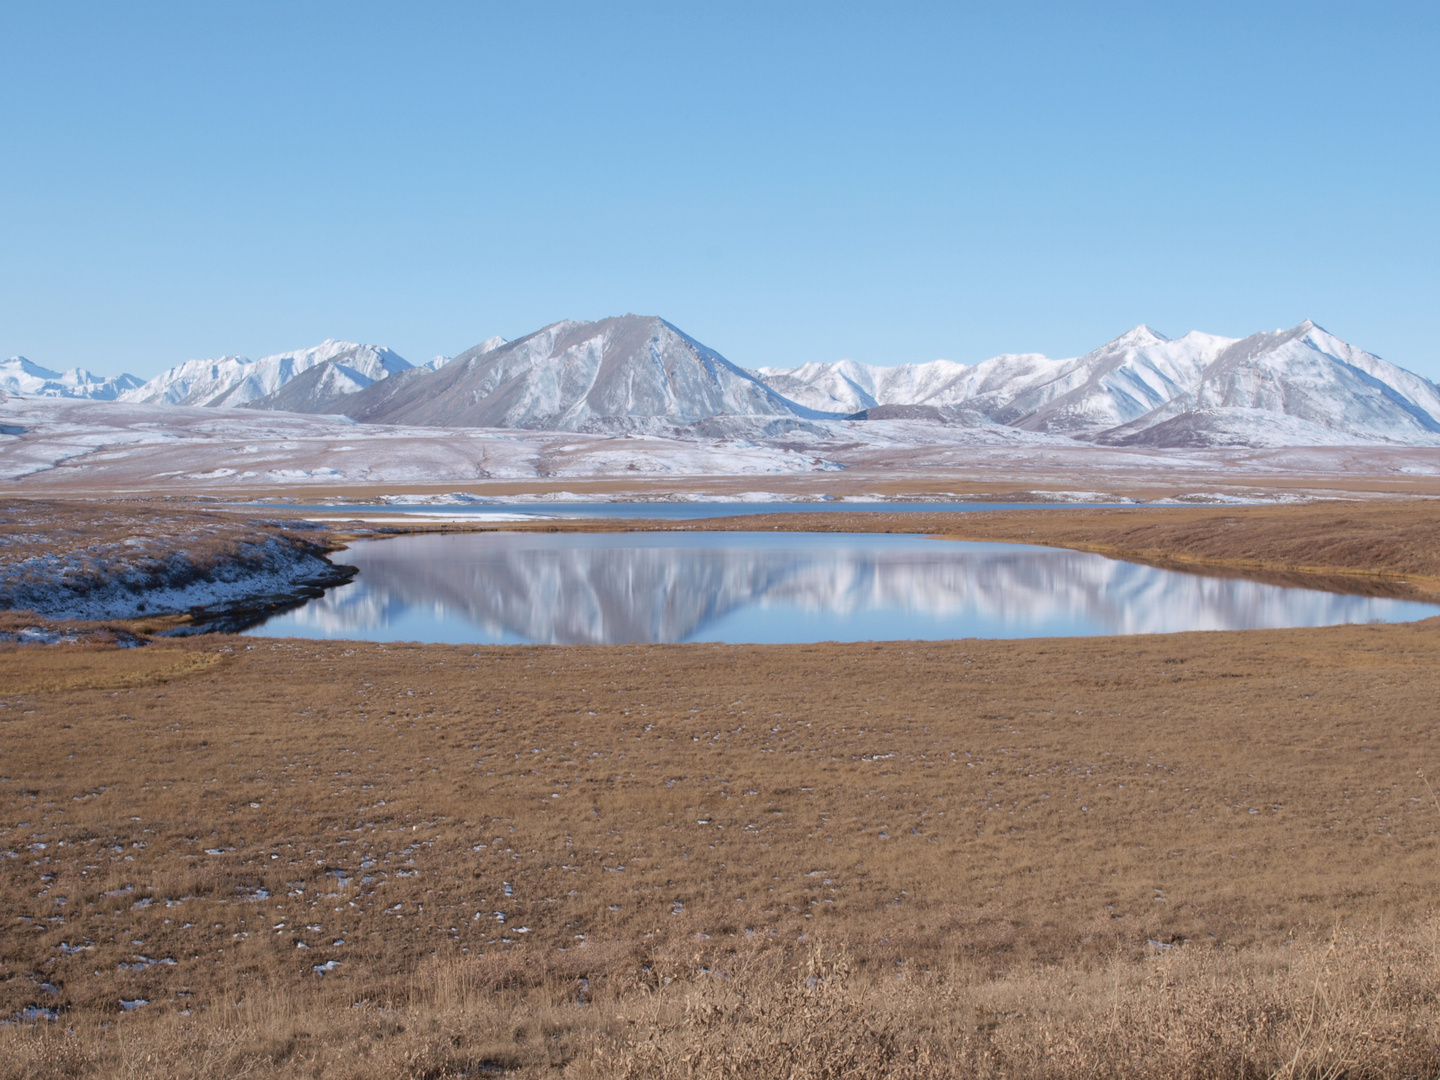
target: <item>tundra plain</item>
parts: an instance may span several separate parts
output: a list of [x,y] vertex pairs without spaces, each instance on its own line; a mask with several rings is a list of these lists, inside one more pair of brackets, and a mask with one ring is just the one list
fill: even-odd
[[[1402,625],[1085,639],[742,646],[486,647],[382,645],[208,636],[121,649],[112,645],[0,646],[0,1015],[0,1075],[269,1076],[1106,1076],[1431,1075],[1440,1061],[1435,892],[1440,814],[1430,782],[1440,766],[1440,625]],[[1127,557],[1395,595],[1434,596],[1440,559],[1433,501],[1267,507],[751,518],[706,527],[901,528],[959,537],[1053,543]],[[220,511],[163,507],[176,520]]]

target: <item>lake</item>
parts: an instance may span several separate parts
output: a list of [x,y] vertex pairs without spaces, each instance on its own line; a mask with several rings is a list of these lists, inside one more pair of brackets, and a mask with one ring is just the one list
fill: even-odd
[[1133,505],[1129,503],[1072,502],[944,502],[910,501],[874,502],[842,500],[808,501],[771,500],[739,501],[725,499],[682,501],[615,502],[578,500],[559,502],[544,502],[528,500],[502,501],[498,499],[480,502],[405,504],[315,504],[283,503],[286,508],[330,517],[368,519],[378,516],[470,520],[496,519],[500,520],[566,518],[630,518],[658,520],[695,520],[720,517],[792,513],[946,513],[1043,509],[1053,511],[1071,509],[1110,508]]
[[602,644],[699,641],[749,643],[1102,635],[1408,621],[1440,614],[1440,605],[1363,597],[1162,570],[1067,550],[1015,544],[955,542],[914,535],[747,532],[587,534],[539,533],[435,534],[356,542],[333,559],[360,567],[357,578],[247,631],[254,635],[420,642]]

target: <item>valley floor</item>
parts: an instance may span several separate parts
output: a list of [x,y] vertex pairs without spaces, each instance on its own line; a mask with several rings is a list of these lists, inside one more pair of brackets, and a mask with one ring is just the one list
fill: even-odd
[[[1407,625],[1085,639],[780,646],[528,647],[403,646],[208,636],[128,648],[0,646],[0,1012],[0,1076],[966,1076],[1412,1076],[1440,1071],[1436,889],[1440,812],[1431,783],[1440,766],[1440,628],[1435,620]],[[1440,557],[1433,502],[1250,508],[1088,511],[867,519],[871,525],[989,539],[1023,539],[1258,573],[1331,576],[1337,586],[1433,592]],[[827,515],[809,527],[856,527]]]
[[0,494],[35,497],[198,496],[229,498],[282,495],[306,502],[344,496],[371,499],[389,494],[496,496],[573,494],[617,498],[751,497],[946,498],[995,497],[1036,501],[1141,499],[1262,500],[1300,496],[1440,494],[1440,447],[1366,444],[1172,449],[1106,447],[994,425],[972,428],[902,420],[762,424],[737,418],[730,429],[657,435],[604,435],[549,431],[355,424],[340,417],[35,398],[0,400]]

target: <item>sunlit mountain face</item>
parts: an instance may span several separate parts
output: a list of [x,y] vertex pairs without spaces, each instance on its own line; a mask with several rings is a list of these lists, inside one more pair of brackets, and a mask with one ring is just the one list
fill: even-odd
[[[61,375],[17,357],[0,364],[0,391],[17,394],[349,416],[366,424],[672,436],[703,441],[848,434],[869,421],[892,421],[985,433],[1025,433],[1041,441],[1163,448],[1389,445],[1440,446],[1440,386],[1337,338],[1312,322],[1238,339],[1195,331],[1171,339],[1142,324],[1080,357],[1056,359],[1033,353],[999,355],[972,366],[946,361],[877,367],[848,360],[746,370],[660,317],[629,314],[590,322],[562,320],[510,342],[494,336],[457,355],[416,367],[387,348],[335,340],[254,361],[239,356],[187,361],[142,384],[131,375],[105,380],[79,368]],[[884,439],[885,431],[872,429],[865,438]]]

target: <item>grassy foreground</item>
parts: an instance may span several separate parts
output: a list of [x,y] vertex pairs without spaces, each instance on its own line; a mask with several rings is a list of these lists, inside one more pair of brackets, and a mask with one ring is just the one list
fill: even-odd
[[217,637],[131,648],[0,648],[0,1015],[41,1018],[0,1028],[0,1076],[797,1076],[1422,1076],[1440,1072],[1440,927],[1435,920],[1440,809],[1420,771],[1440,772],[1440,626],[1429,624],[1101,639],[748,647],[482,648],[385,646]]

